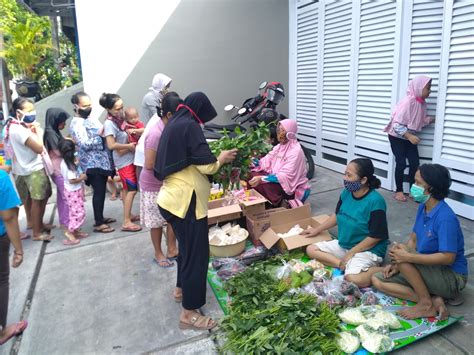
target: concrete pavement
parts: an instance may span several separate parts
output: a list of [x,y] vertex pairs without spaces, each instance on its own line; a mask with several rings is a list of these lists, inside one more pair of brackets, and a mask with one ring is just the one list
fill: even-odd
[[[24,241],[25,261],[20,268],[11,271],[9,322],[22,318],[27,319],[30,325],[23,335],[0,347],[0,354],[9,354],[136,353],[183,354],[204,354],[215,353],[215,347],[207,332],[181,331],[178,327],[178,316],[181,308],[172,298],[176,268],[162,269],[152,262],[153,250],[148,232],[131,233],[121,232],[119,223],[114,224],[116,232],[108,234],[98,234],[92,233],[92,218],[91,197],[87,196],[87,219],[84,230],[93,234],[77,246],[62,246],[63,235],[55,229],[56,238],[49,244],[28,240]],[[464,354],[472,352],[474,348],[473,332],[474,314],[473,300],[474,290],[471,280],[464,292],[465,302],[462,306],[449,308],[454,315],[465,315],[464,320],[439,333],[430,336],[400,351],[404,354]],[[342,185],[342,175],[316,166],[316,175],[313,181],[313,193],[310,200],[314,214],[330,213],[334,210]],[[381,190],[388,204],[389,231],[392,240],[401,241],[405,240],[413,224],[417,206],[414,202],[401,203],[393,200],[389,191]],[[466,255],[474,256],[474,222],[461,219],[466,245]],[[208,302],[202,312],[218,318],[223,316],[211,290],[208,288]],[[106,202],[106,216],[120,219],[122,215],[121,201]],[[46,217],[55,217],[54,203],[49,203]],[[138,197],[133,209],[138,212]],[[470,272],[474,272],[471,257]]]

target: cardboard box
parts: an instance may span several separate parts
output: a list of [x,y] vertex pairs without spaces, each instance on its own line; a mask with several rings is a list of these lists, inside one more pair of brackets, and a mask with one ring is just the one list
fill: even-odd
[[240,200],[240,204],[242,208],[243,214],[244,216],[253,215],[265,211],[265,203],[269,201],[254,189],[251,189],[246,191],[247,196],[253,198],[250,200]]
[[298,224],[305,230],[308,226],[315,227],[319,225],[330,217],[327,215],[323,215],[312,217],[311,214],[311,209],[309,205],[305,205],[295,209],[290,209],[271,214],[270,217],[270,226],[260,237],[260,241],[269,249],[276,244],[281,252],[282,251],[295,249],[303,247],[319,241],[324,237],[331,237],[328,231],[322,232],[317,236],[309,238],[300,235],[284,238],[280,238],[276,233],[286,233],[294,226]]
[[238,203],[235,203],[231,205],[226,205],[228,201],[224,198],[216,199],[217,200],[208,201],[208,225],[213,225],[213,224],[225,222],[235,220],[241,217],[241,213],[242,209]]
[[276,212],[285,211],[285,208],[274,208],[276,209],[271,209],[263,211],[250,215],[246,215],[246,226],[249,233],[249,236],[254,245],[258,246],[262,244],[259,239],[262,234],[270,227],[270,216]]

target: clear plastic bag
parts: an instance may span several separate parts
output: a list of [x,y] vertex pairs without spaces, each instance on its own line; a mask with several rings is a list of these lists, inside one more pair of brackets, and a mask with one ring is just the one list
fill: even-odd
[[235,275],[245,270],[246,269],[246,265],[239,261],[234,259],[230,259],[233,261],[222,266],[217,273],[218,277],[225,281],[229,279]]
[[371,291],[368,291],[364,293],[361,298],[362,305],[376,305],[380,302],[378,297],[375,293]]
[[293,271],[292,266],[288,263],[284,261],[282,261],[283,265],[276,270],[276,275],[277,279],[281,279],[289,277],[290,273]]
[[350,354],[354,353],[358,350],[360,346],[360,342],[358,336],[352,332],[346,331],[339,333],[336,338],[336,341],[339,348],[341,350],[345,353]]
[[219,270],[221,267],[227,264],[235,262],[235,259],[233,258],[215,258],[212,262],[212,266],[215,270]]

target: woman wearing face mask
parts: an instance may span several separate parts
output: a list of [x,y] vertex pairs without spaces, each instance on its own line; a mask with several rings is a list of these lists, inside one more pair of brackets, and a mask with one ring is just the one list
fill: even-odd
[[418,76],[409,82],[407,96],[399,102],[391,117],[389,124],[385,127],[384,131],[388,133],[391,148],[396,160],[395,174],[396,190],[394,197],[397,201],[406,202],[407,200],[403,192],[403,183],[404,171],[406,167],[406,159],[409,163],[408,181],[411,187],[414,181],[414,176],[419,164],[419,156],[417,147],[420,142],[419,134],[422,128],[434,122],[434,120],[426,115],[426,104],[425,99],[429,97],[431,90],[431,83],[432,79],[426,76]]
[[107,116],[104,125],[104,135],[106,139],[107,146],[113,153],[113,159],[122,183],[124,194],[123,198],[124,216],[121,231],[136,232],[142,229],[139,225],[132,222],[139,221],[140,216],[132,216],[132,211],[133,201],[138,189],[138,184],[134,162],[135,143],[128,143],[128,136],[126,132],[121,130],[122,125],[124,121],[124,108],[123,101],[119,95],[104,93],[100,98],[99,102],[101,106],[107,110]]
[[16,186],[20,197],[24,205],[27,216],[27,220],[31,222],[33,230],[33,240],[42,241],[49,241],[53,238],[49,234],[50,230],[53,226],[43,224],[43,219],[48,198],[52,195],[51,186],[49,178],[46,173],[40,154],[44,152],[43,137],[43,131],[36,121],[36,113],[33,102],[27,99],[19,97],[14,101],[12,107],[14,116],[10,117],[9,123],[7,124],[5,137],[7,144],[13,150],[13,158],[12,167],[13,173],[16,177]]
[[183,102],[176,92],[169,92],[163,97],[162,104],[162,108],[160,114],[161,118],[155,115],[150,120],[143,134],[145,155],[144,160],[144,166],[139,178],[140,194],[140,212],[141,224],[150,229],[150,234],[155,253],[154,260],[159,267],[166,268],[173,266],[178,254],[176,243],[176,237],[172,229],[171,225],[167,224],[166,233],[167,255],[165,256],[162,250],[161,244],[163,228],[165,221],[160,212],[156,202],[163,183],[154,176],[154,168],[159,142],[165,126],[171,118],[177,107]]
[[69,212],[64,195],[64,180],[62,176],[60,167],[62,158],[59,149],[59,144],[64,138],[60,131],[64,129],[66,125],[66,121],[70,118],[70,114],[60,108],[49,108],[46,113],[45,126],[45,130],[43,140],[44,145],[51,159],[53,166],[53,171],[51,177],[57,188],[57,210],[60,224],[62,228],[67,228],[69,220],[68,216]]
[[340,196],[335,213],[319,226],[314,228],[310,228],[301,234],[312,237],[327,229],[338,226],[338,239],[319,242],[307,247],[307,254],[312,258],[316,259],[326,265],[338,268],[345,272],[345,279],[354,283],[361,287],[371,286],[371,274],[383,270],[379,266],[382,262],[385,255],[388,242],[388,233],[386,213],[386,204],[384,198],[376,191],[381,185],[380,181],[374,174],[374,167],[372,161],[366,158],[359,158],[353,160],[347,165],[344,178],[344,189]]
[[310,187],[306,178],[307,170],[305,156],[300,144],[296,139],[297,127],[296,121],[290,119],[286,119],[279,122],[277,128],[277,137],[279,144],[274,147],[273,150],[259,161],[255,161],[256,166],[252,171],[252,177],[249,181],[250,186],[254,188],[270,201],[272,205],[278,206],[286,199],[291,207],[297,207],[302,205],[310,193]]
[[161,214],[172,227],[179,242],[177,281],[174,296],[175,300],[182,302],[183,310],[180,316],[179,325],[181,329],[209,330],[216,326],[218,322],[200,314],[199,310],[206,302],[206,288],[209,257],[208,223],[207,216],[208,199],[210,192],[210,184],[207,176],[217,172],[221,165],[234,161],[238,150],[222,151],[217,159],[212,153],[206,141],[200,125],[213,119],[217,114],[208,97],[203,92],[193,92],[185,99],[164,129],[159,142],[154,171],[157,178],[163,182],[158,198],[158,203]]
[[79,168],[88,175],[86,183],[93,187],[93,196],[92,200],[95,220],[94,231],[102,233],[109,233],[115,230],[108,225],[117,221],[112,218],[104,218],[103,214],[106,194],[106,186],[108,177],[115,175],[114,168],[110,152],[105,145],[101,136],[103,129],[103,125],[95,118],[90,117],[92,109],[90,97],[85,92],[78,92],[72,96],[71,101],[74,106],[75,117],[72,120],[70,126],[70,133],[78,148]]
[[397,244],[390,248],[391,265],[386,266],[382,272],[373,275],[372,280],[374,286],[385,293],[397,297],[417,302],[416,306],[404,309],[399,314],[409,319],[434,316],[438,313],[440,319],[446,319],[449,314],[443,300],[459,301],[459,295],[466,285],[468,273],[467,261],[464,252],[464,239],[460,223],[454,212],[444,200],[448,196],[451,183],[449,171],[444,166],[437,164],[423,164],[415,174],[415,182],[412,186],[410,191],[415,201],[420,202],[414,226],[406,244]]
[[161,101],[163,97],[166,93],[171,85],[172,79],[166,75],[161,73],[159,73],[154,76],[152,81],[152,85],[149,90],[145,95],[142,102],[140,120],[146,125],[153,115],[157,114],[157,108],[161,107]]

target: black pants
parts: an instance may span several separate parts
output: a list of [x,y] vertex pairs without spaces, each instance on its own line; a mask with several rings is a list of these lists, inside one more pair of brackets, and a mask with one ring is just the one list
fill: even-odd
[[10,242],[6,234],[0,237],[0,327],[4,328],[6,326],[8,310],[9,296],[9,250]]
[[94,174],[87,173],[87,179],[88,183],[92,186],[93,190],[93,199],[92,199],[94,215],[95,223],[96,226],[102,225],[104,222],[104,218],[103,214],[106,194],[107,181],[108,177],[106,175],[98,174],[92,173]]
[[209,257],[208,225],[208,221],[207,217],[197,220],[195,216],[196,202],[196,197],[194,193],[186,215],[183,220],[160,207],[160,212],[167,222],[171,224],[178,240],[179,254],[177,261],[178,265],[176,286],[182,288],[183,298],[182,304],[184,309],[189,310],[199,309],[206,304],[206,287]]
[[395,172],[396,192],[403,192],[403,185],[404,171],[407,166],[405,161],[408,159],[409,166],[408,181],[411,186],[414,182],[415,174],[419,166],[419,156],[417,146],[413,144],[409,141],[404,139],[394,137],[390,135],[388,135],[392,151],[395,157],[396,164],[395,168]]

